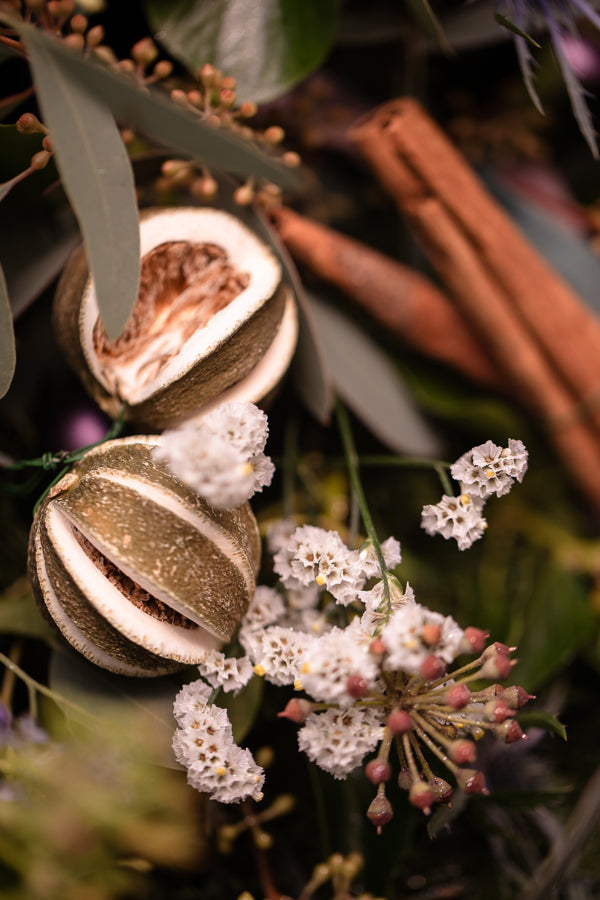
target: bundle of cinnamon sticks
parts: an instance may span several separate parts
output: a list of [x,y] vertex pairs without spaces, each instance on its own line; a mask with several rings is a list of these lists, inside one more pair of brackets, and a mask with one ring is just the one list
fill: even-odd
[[541,420],[565,466],[596,512],[600,513],[600,322],[566,283],[534,249],[488,192],[466,161],[422,107],[413,99],[398,99],[376,109],[356,124],[349,135],[417,236],[444,285],[445,294],[417,272],[355,241],[284,208],[272,214],[276,227],[293,256],[358,301],[388,327],[421,350],[451,364],[485,386],[507,388],[516,399]]

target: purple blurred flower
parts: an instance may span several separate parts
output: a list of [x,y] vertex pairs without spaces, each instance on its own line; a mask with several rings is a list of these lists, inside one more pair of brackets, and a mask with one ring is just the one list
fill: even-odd
[[534,59],[531,48],[533,42],[526,31],[545,27],[549,34],[571,103],[574,115],[581,131],[594,157],[599,158],[597,137],[586,100],[587,92],[575,73],[568,47],[569,38],[579,38],[576,21],[584,18],[600,31],[600,16],[597,10],[585,0],[500,0],[498,13],[518,29],[513,34],[520,67],[526,88],[536,108],[543,114],[541,102],[533,82],[533,71]]

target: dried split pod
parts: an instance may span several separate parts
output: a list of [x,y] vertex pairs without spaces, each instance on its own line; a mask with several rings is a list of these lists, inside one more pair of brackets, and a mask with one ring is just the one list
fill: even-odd
[[142,436],[109,441],[91,450],[60,480],[38,509],[30,534],[28,567],[34,590],[44,612],[72,646],[93,662],[118,674],[140,676],[160,675],[202,660],[207,649],[214,648],[229,640],[253,596],[260,555],[260,540],[256,521],[248,503],[232,510],[216,510],[172,476],[166,467],[153,459],[151,449],[159,444],[160,436]]
[[100,319],[94,285],[82,245],[72,254],[58,284],[53,312],[56,337],[65,355],[99,405],[114,419],[122,408],[127,419],[152,430],[162,430],[192,416],[214,400],[259,402],[273,391],[288,368],[295,349],[298,327],[295,299],[282,278],[281,267],[272,250],[235,216],[215,208],[194,207],[147,209],[140,216],[141,260],[141,281],[138,301],[122,336],[109,343]]

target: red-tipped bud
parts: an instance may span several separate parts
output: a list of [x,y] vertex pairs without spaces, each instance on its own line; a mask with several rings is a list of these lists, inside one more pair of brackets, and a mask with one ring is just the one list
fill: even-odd
[[305,699],[299,698],[294,698],[289,700],[284,709],[278,713],[278,717],[286,718],[294,722],[299,723],[305,722],[308,717],[315,708],[315,704]]
[[486,786],[483,774],[479,771],[472,769],[456,769],[455,776],[458,784],[467,794],[482,793],[486,795],[490,793]]
[[514,685],[516,686],[507,687],[503,693],[503,699],[507,705],[513,709],[520,709],[530,700],[536,699],[534,695],[529,695],[522,686]]
[[495,723],[500,723],[513,716],[513,711],[504,701],[504,695],[499,699],[491,700],[485,703],[483,712],[485,720]]
[[236,79],[232,76],[224,76],[221,81],[221,87],[226,90],[235,91],[237,84]]
[[282,155],[282,160],[284,164],[291,168],[298,168],[301,164],[302,160],[300,156],[297,152],[293,151],[287,151]]
[[512,660],[506,654],[497,654],[495,655],[490,655],[485,661],[480,670],[480,674],[482,678],[497,679],[503,680],[509,676],[512,668],[516,661]]
[[250,118],[256,115],[257,111],[257,105],[252,101],[244,101],[240,106],[238,110],[238,115],[243,118]]
[[105,34],[104,29],[101,25],[95,25],[86,33],[86,46],[89,48],[95,48],[103,42]]
[[199,74],[199,80],[205,88],[211,88],[219,80],[218,78],[219,72],[210,64],[208,63],[203,65]]
[[235,92],[230,89],[224,88],[220,90],[218,98],[220,105],[229,108],[235,104],[236,96]]
[[493,730],[497,737],[501,739],[506,743],[511,743],[521,739],[527,739],[527,736],[523,732],[515,719],[507,719],[507,720],[493,726]]
[[441,637],[442,631],[440,624],[430,623],[426,623],[421,630],[421,638],[423,642],[429,646],[432,646],[438,643]]
[[271,144],[277,144],[281,142],[285,136],[284,130],[279,126],[274,125],[269,127],[264,131],[263,136],[266,141]]
[[413,722],[411,716],[407,711],[400,709],[393,709],[387,717],[386,724],[394,735],[402,734],[411,731],[413,727]]
[[487,647],[482,654],[482,660],[485,660],[491,657],[501,656],[508,657],[515,648],[510,648],[506,645],[500,642],[495,642]]
[[445,802],[450,798],[454,791],[453,787],[446,781],[438,776],[434,776],[429,780],[428,784],[434,796],[436,802]]
[[404,768],[399,771],[397,782],[398,780],[398,785],[402,790],[409,791],[414,781],[413,777],[409,768]]
[[166,78],[173,73],[173,65],[170,61],[166,60],[159,60],[155,65],[153,69],[153,76],[158,80]]
[[377,656],[383,656],[386,652],[386,647],[383,641],[379,636],[370,643],[369,647],[369,651],[372,655]]
[[489,636],[489,633],[473,626],[468,626],[464,632],[460,647],[461,652],[466,653],[481,653]]
[[23,113],[18,119],[16,123],[16,128],[19,133],[26,134],[40,133],[47,134],[48,129],[45,127],[33,113]]
[[417,808],[422,810],[424,814],[429,815],[431,811],[431,805],[435,802],[436,798],[434,793],[428,783],[421,781],[415,781],[412,785],[409,791],[409,802]]
[[373,800],[369,806],[366,814],[369,819],[376,828],[380,835],[382,827],[390,821],[393,817],[393,811],[391,805],[384,794],[378,794]]
[[87,29],[88,25],[88,21],[87,17],[81,14],[75,14],[71,19],[69,24],[72,31],[78,33],[83,34]]
[[449,758],[458,765],[462,765],[474,763],[477,755],[475,745],[471,740],[458,739],[449,743],[447,750]]
[[365,765],[365,774],[369,781],[375,785],[386,782],[390,779],[392,772],[390,764],[384,760],[376,759],[372,759]]
[[442,659],[432,654],[425,658],[420,667],[420,672],[423,678],[427,681],[433,681],[438,679],[444,674],[446,667]]
[[348,677],[346,684],[346,690],[349,695],[355,699],[361,699],[368,693],[369,687],[369,682],[363,677],[357,674],[353,674]]
[[445,696],[445,700],[448,705],[456,709],[460,709],[467,705],[467,704],[471,698],[471,691],[466,684],[454,684],[447,689]]
[[201,199],[209,199],[215,196],[218,190],[218,184],[215,179],[210,176],[204,176],[194,180],[190,187],[191,194]]
[[30,165],[32,169],[38,171],[44,168],[48,163],[52,154],[48,151],[42,150],[32,156],[30,161]]
[[138,65],[145,67],[153,63],[157,58],[159,54],[158,48],[150,37],[144,37],[134,44],[131,50],[131,56]]

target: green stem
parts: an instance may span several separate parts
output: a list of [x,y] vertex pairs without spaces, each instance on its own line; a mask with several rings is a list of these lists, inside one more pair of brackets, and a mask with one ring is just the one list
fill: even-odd
[[425,457],[415,457],[392,455],[387,456],[383,455],[366,455],[360,457],[360,466],[381,466],[415,468],[419,467],[433,469],[437,474],[441,482],[444,493],[448,495],[453,495],[454,491],[450,480],[448,476],[448,471],[452,464],[448,462],[440,460],[435,460]]
[[338,425],[344,446],[345,454],[351,483],[360,511],[367,534],[373,545],[382,574],[385,600],[387,605],[388,615],[391,615],[392,609],[387,569],[378,537],[375,530],[360,478],[358,457],[354,442],[347,410],[338,399],[336,403],[336,413]]

